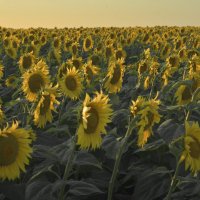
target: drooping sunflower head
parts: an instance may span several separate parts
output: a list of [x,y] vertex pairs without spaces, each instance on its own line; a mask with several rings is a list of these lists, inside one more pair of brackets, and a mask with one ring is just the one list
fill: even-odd
[[63,75],[63,77],[61,81],[60,80],[60,85],[63,92],[66,96],[72,99],[78,99],[81,93],[83,88],[82,83],[82,78],[80,73],[78,69],[77,71],[75,67],[72,68],[68,69],[67,68],[67,73]]
[[185,129],[184,146],[184,150],[181,157],[181,160],[185,160],[185,169],[187,170],[189,167],[191,171],[195,173],[196,172],[200,171],[200,128],[198,122],[194,122],[190,123],[186,121],[185,124]]
[[31,101],[32,102],[36,101],[39,93],[50,81],[49,74],[49,72],[46,65],[43,61],[40,61],[30,69],[26,71],[23,75],[23,81],[22,88],[24,93],[25,93],[27,100]]
[[177,103],[178,105],[182,105],[186,104],[190,102],[192,97],[192,91],[190,87],[186,85],[180,85],[175,94],[176,100],[177,98]]
[[12,180],[19,178],[21,169],[24,173],[25,171],[25,165],[29,165],[29,160],[33,151],[31,147],[32,139],[31,141],[30,135],[30,131],[22,128],[18,128],[18,122],[13,122],[12,126],[11,127],[7,127],[1,130],[0,131],[0,179],[5,180],[5,179]]
[[123,60],[119,60],[111,62],[110,63],[110,67],[109,65],[107,76],[107,80],[106,80],[104,85],[105,89],[111,93],[116,93],[120,91],[122,86],[123,78],[125,69],[124,71],[124,69]]
[[21,72],[23,72],[29,69],[34,65],[35,59],[35,58],[32,52],[31,53],[27,53],[21,56],[19,62],[19,67]]
[[85,38],[83,42],[83,48],[85,52],[86,50],[86,52],[93,48],[93,43],[94,43],[92,38],[93,37],[89,36]]
[[145,101],[145,100],[142,96],[138,96],[139,97],[135,100],[137,101],[132,101],[132,105],[130,107],[131,114],[134,116],[136,116],[138,112],[141,108],[142,106]]
[[158,111],[159,107],[160,101],[155,99],[153,99],[143,102],[141,110],[137,113],[140,117],[139,122],[138,120],[137,125],[139,128],[138,135],[138,139],[137,143],[139,147],[143,147],[146,143],[148,139],[153,133],[152,129],[154,124],[157,123],[161,122],[160,121],[161,116]]
[[57,91],[58,85],[57,85],[54,87],[53,87],[50,85],[49,87],[45,88],[41,95],[40,99],[38,103],[34,112],[34,122],[37,127],[44,128],[47,122],[52,122],[53,118],[52,113],[51,111],[55,111],[55,104],[59,105],[59,101],[56,100],[57,95]]
[[107,95],[105,95],[101,92],[102,93],[96,93],[96,96],[91,100],[88,94],[87,93],[83,103],[82,116],[82,117],[78,130],[78,142],[77,142],[81,147],[83,149],[88,149],[90,148],[94,149],[99,148],[102,142],[102,139],[101,134],[106,134],[106,130],[105,128],[108,123],[111,122],[111,117],[112,113],[111,104],[108,103],[109,99]]

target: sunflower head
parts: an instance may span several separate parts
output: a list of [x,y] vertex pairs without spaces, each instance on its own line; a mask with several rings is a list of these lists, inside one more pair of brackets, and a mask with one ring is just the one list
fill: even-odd
[[121,59],[125,59],[126,57],[126,53],[122,48],[118,48],[115,52],[115,56],[116,60]]
[[182,105],[186,104],[190,102],[192,97],[192,91],[190,87],[186,85],[180,85],[175,94],[175,96],[177,99],[177,103],[178,105]]
[[85,38],[83,42],[83,48],[85,52],[86,50],[86,52],[93,48],[93,41],[91,36],[89,36]]
[[72,67],[74,67],[78,70],[80,70],[81,69],[83,64],[82,63],[82,58],[80,57],[74,57],[68,62],[71,62]]
[[0,107],[0,127],[2,125],[5,119],[5,116],[1,108],[1,104]]
[[143,102],[141,109],[138,113],[138,114],[140,117],[139,121],[137,123],[138,128],[139,126],[138,137],[138,142],[137,142],[139,147],[143,147],[146,143],[148,139],[153,133],[152,129],[154,124],[160,122],[161,115],[158,112],[160,101],[155,99],[153,99]]
[[138,68],[138,74],[140,77],[143,73],[147,72],[149,67],[148,68],[148,64],[146,60],[144,60],[140,62]]
[[21,56],[19,62],[19,67],[21,72],[23,72],[29,69],[33,66],[35,61],[35,56],[34,58],[33,52],[29,53],[25,53],[27,54]]
[[26,96],[27,100],[32,101],[30,102],[36,101],[39,93],[50,81],[49,76],[49,72],[47,68],[47,65],[42,60],[40,61],[30,69],[26,71],[23,75],[23,81],[22,88]]
[[73,67],[69,69],[68,68],[66,74],[64,74],[62,80],[60,81],[60,85],[63,92],[66,96],[72,99],[78,99],[82,91],[82,78],[80,73],[78,69],[77,71],[75,67]]
[[55,109],[54,105],[59,105],[59,101],[56,100],[57,95],[57,91],[58,85],[57,85],[54,87],[53,87],[50,85],[49,87],[45,88],[41,95],[40,99],[38,103],[34,112],[34,122],[37,127],[44,128],[47,122],[52,122],[53,117],[51,111],[55,111]]
[[107,47],[106,45],[105,51],[105,55],[106,59],[110,59],[114,54],[114,50],[112,45],[108,45]]
[[101,63],[101,59],[99,55],[95,54],[93,54],[89,59],[88,61],[92,60],[90,61],[92,61],[92,65],[95,66],[100,66]]
[[198,172],[200,169],[200,128],[198,122],[194,122],[190,123],[186,121],[185,124],[185,129],[184,146],[184,150],[181,157],[181,160],[185,160],[185,165],[186,171],[189,167],[192,172]]
[[4,69],[3,65],[0,64],[0,81],[3,76],[3,73]]
[[14,75],[10,75],[5,81],[5,83],[7,87],[16,88],[17,86],[18,80],[16,76]]
[[6,48],[5,51],[7,55],[11,58],[15,60],[17,57],[17,50],[12,47],[13,46],[10,46]]
[[71,44],[70,50],[73,56],[76,56],[78,54],[78,50],[79,44],[78,42],[75,42]]
[[99,73],[100,69],[101,68],[95,67],[97,66],[92,65],[92,61],[88,61],[88,63],[84,65],[84,74],[86,78],[86,80],[88,84],[92,81],[93,77]]
[[79,126],[78,131],[78,142],[77,142],[81,147],[82,149],[86,149],[90,148],[95,149],[100,147],[102,141],[101,134],[106,134],[106,130],[105,127],[111,120],[110,118],[112,114],[112,110],[110,107],[112,106],[107,102],[109,101],[108,96],[107,96],[102,93],[96,93],[96,97],[95,97],[91,100],[88,94],[87,93],[83,104],[82,115],[82,119]]
[[25,171],[25,165],[29,165],[29,159],[31,156],[32,151],[33,151],[30,145],[31,145],[32,141],[30,137],[30,131],[22,128],[18,128],[18,122],[13,122],[12,126],[11,127],[7,127],[1,130],[0,131],[0,179],[6,180],[4,179],[13,180],[19,178],[21,169],[24,173]]
[[116,93],[120,91],[122,86],[123,78],[125,69],[124,71],[124,69],[123,60],[119,60],[111,62],[110,61],[110,65],[108,69],[107,80],[105,82],[105,86],[104,84],[105,89],[111,93]]
[[167,58],[166,63],[166,65],[172,68],[177,68],[179,65],[179,60],[178,56],[169,56],[171,57]]

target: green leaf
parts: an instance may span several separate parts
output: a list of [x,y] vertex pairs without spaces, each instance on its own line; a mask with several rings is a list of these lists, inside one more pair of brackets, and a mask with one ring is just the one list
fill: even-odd
[[163,199],[167,193],[169,188],[171,179],[170,178],[170,170],[169,172],[166,168],[160,167],[152,171],[150,170],[148,170],[138,175],[138,181],[137,181],[133,196],[132,197],[133,200],[137,199],[138,200],[146,200]]

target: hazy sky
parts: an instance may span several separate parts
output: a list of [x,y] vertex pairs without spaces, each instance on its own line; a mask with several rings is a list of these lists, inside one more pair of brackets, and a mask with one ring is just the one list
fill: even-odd
[[176,25],[180,26],[187,25],[191,25],[200,26],[200,0],[0,0],[0,26],[17,28],[15,27],[56,27],[74,27],[85,26],[89,27],[98,26],[138,26],[171,25]]

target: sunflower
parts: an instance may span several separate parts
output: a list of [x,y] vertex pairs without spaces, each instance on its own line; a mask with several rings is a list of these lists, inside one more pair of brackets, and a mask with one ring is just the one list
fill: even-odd
[[191,61],[189,61],[189,76],[190,78],[199,77],[200,80],[200,57],[199,57],[195,55],[195,56],[192,57]]
[[160,101],[154,99],[150,100],[143,102],[141,110],[137,113],[140,117],[139,122],[138,120],[137,125],[139,128],[138,135],[138,139],[137,143],[139,147],[143,147],[146,143],[148,139],[153,133],[152,129],[154,124],[157,123],[159,123],[161,117],[159,113],[158,112]]
[[185,129],[184,146],[184,150],[181,156],[181,161],[185,160],[185,169],[187,170],[189,167],[191,171],[195,173],[196,172],[200,170],[200,128],[198,122],[194,122],[190,123],[186,121],[185,124]]
[[17,81],[18,83],[17,78],[15,75],[10,75],[5,81],[5,83],[7,87],[16,88],[17,86]]
[[186,47],[183,47],[183,48],[179,50],[178,55],[181,62],[182,60],[182,62],[187,60],[187,52]]
[[115,52],[115,56],[116,60],[121,59],[125,59],[126,57],[126,53],[122,48],[118,48]]
[[1,126],[4,121],[5,117],[5,116],[1,108],[1,104],[0,106],[0,124]]
[[3,76],[3,72],[4,68],[3,65],[0,64],[0,81]]
[[119,60],[111,62],[110,61],[110,65],[108,69],[107,80],[106,80],[104,85],[105,89],[111,93],[116,93],[120,91],[122,86],[123,79],[124,73],[124,69],[123,60]]
[[101,58],[98,54],[95,54],[91,55],[88,59],[89,63],[91,59],[92,62],[92,65],[95,66],[100,66],[101,62]]
[[59,101],[56,100],[57,93],[56,91],[58,87],[58,86],[53,87],[51,86],[50,86],[43,91],[40,99],[34,112],[34,122],[37,127],[44,128],[47,122],[52,122],[53,116],[51,111],[55,111],[55,109],[54,104],[55,104],[59,105]]
[[13,180],[19,178],[21,169],[24,173],[25,171],[25,165],[29,165],[29,158],[30,158],[33,151],[30,145],[31,145],[32,141],[30,138],[30,133],[31,131],[23,129],[24,128],[18,128],[18,122],[13,122],[12,126],[11,127],[7,127],[1,130],[0,131],[0,179],[6,180],[4,179]]
[[5,51],[7,55],[11,58],[15,60],[17,57],[17,50],[12,47],[13,46],[10,46],[6,48]]
[[72,43],[70,39],[68,38],[66,38],[64,42],[64,51],[68,52],[70,49],[71,43]]
[[101,68],[95,67],[97,66],[92,65],[92,61],[88,61],[88,62],[89,63],[85,64],[84,69],[84,75],[85,73],[87,83],[90,84],[91,80],[92,82],[93,77],[99,73],[100,69]]
[[147,72],[149,68],[148,63],[146,60],[142,60],[139,64],[138,69],[138,76],[141,77],[143,73]]
[[26,71],[23,75],[23,80],[22,89],[25,94],[27,99],[32,102],[36,101],[36,99],[38,96],[38,94],[41,90],[43,88],[50,82],[49,77],[49,73],[48,68],[45,62],[41,60],[42,61],[40,61],[30,69]]
[[105,49],[105,56],[108,61],[114,54],[114,49],[112,45],[112,44],[108,45],[107,45]]
[[89,36],[85,38],[83,42],[83,48],[85,52],[86,52],[93,48],[93,43],[94,43],[91,36]]
[[166,66],[171,68],[172,69],[172,73],[176,71],[179,66],[179,60],[178,56],[174,55],[169,57],[166,59]]
[[40,46],[39,45],[35,45],[34,42],[31,42],[31,44],[27,46],[26,47],[26,52],[30,53],[33,52],[33,55],[36,57],[38,57],[40,50]]
[[64,74],[62,80],[60,81],[60,85],[62,90],[66,96],[72,98],[70,99],[75,99],[79,98],[80,95],[82,91],[82,78],[80,73],[78,69],[77,71],[75,67],[72,68],[67,70],[66,74]]
[[5,48],[8,48],[10,46],[11,42],[10,38],[9,37],[5,37],[3,40],[3,44]]
[[83,63],[82,62],[82,58],[80,57],[73,57],[72,59],[67,62],[71,63],[72,67],[74,67],[78,70],[80,70],[82,67]]
[[33,66],[35,61],[35,58],[32,51],[31,53],[27,53],[21,56],[19,62],[19,67],[21,72],[23,72],[29,69]]
[[166,60],[166,56],[167,58],[170,53],[171,49],[171,48],[169,44],[168,43],[164,45],[161,51],[160,57],[164,60],[165,58]]
[[189,86],[185,85],[180,85],[175,94],[176,100],[177,98],[177,103],[178,105],[182,105],[186,104],[190,102],[192,97],[192,91]]
[[131,114],[134,116],[136,116],[138,112],[141,108],[141,107],[143,104],[145,100],[143,97],[139,96],[138,97],[136,100],[137,101],[132,101],[132,105],[130,107]]
[[78,139],[77,143],[81,146],[82,149],[87,149],[91,148],[94,149],[99,148],[102,142],[101,134],[106,134],[106,130],[105,127],[111,120],[110,118],[112,114],[111,104],[108,103],[109,99],[108,96],[103,94],[102,92],[100,93],[97,92],[95,97],[91,100],[88,94],[87,93],[83,104],[82,115],[82,119],[79,126],[78,131]]
[[151,82],[150,77],[151,76],[147,76],[144,81],[144,86],[143,86],[145,91],[146,90],[150,87],[150,80]]
[[58,50],[59,48],[60,50],[61,43],[60,38],[56,37],[56,39],[55,37],[52,43],[52,46],[53,48]]
[[70,50],[73,56],[77,56],[78,52],[79,43],[77,42],[73,42],[71,45]]

